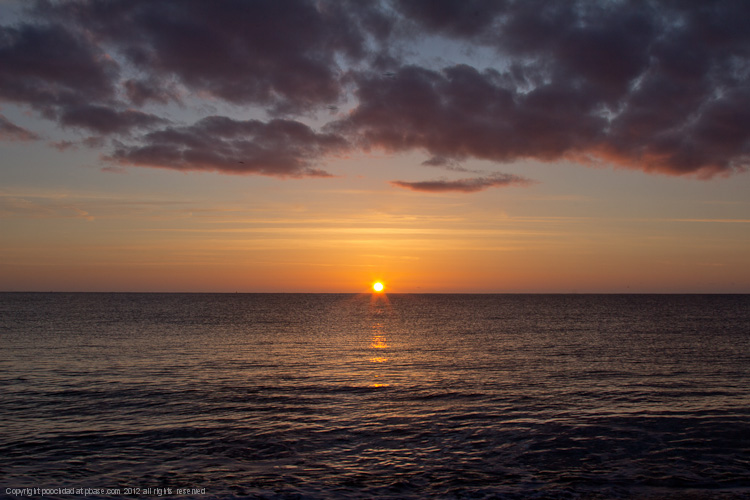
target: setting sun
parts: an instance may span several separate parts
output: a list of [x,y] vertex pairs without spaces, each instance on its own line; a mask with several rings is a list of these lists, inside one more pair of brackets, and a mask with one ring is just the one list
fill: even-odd
[[381,282],[377,282],[373,284],[372,287],[375,292],[381,292],[384,290],[384,286]]

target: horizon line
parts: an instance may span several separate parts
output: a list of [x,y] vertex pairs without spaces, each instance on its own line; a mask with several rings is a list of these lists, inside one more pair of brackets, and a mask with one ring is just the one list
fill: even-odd
[[236,295],[269,295],[273,294],[280,295],[750,295],[750,291],[685,291],[681,292],[657,291],[607,291],[603,292],[585,291],[568,291],[564,292],[524,291],[422,291],[400,292],[386,292],[376,293],[368,291],[330,291],[326,292],[294,291],[236,291],[232,292],[224,291],[144,291],[112,290],[108,291],[86,290],[0,290],[0,294],[53,294],[57,293],[64,294],[153,294]]

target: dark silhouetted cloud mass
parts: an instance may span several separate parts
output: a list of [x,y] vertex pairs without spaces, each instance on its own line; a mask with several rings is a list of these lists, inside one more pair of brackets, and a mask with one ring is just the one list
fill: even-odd
[[257,120],[239,121],[219,116],[212,116],[203,119],[191,126],[181,127],[170,127],[149,133],[139,139],[135,145],[120,145],[108,159],[123,164],[169,168],[179,170],[206,170],[230,173],[252,173],[285,177],[316,176],[330,176],[325,172],[313,167],[315,159],[345,149],[347,144],[340,136],[318,133],[306,125],[296,121],[275,119],[265,123]]
[[[124,165],[284,176],[324,175],[318,167],[328,156],[356,148],[426,153],[426,165],[461,171],[458,163],[476,158],[504,164],[524,159],[612,164],[651,173],[708,177],[746,171],[750,157],[750,2],[733,1],[669,1],[561,2],[530,0],[382,0],[376,3],[302,0],[217,1],[181,0],[71,0],[36,2],[17,23],[0,26],[0,100],[28,107],[58,125],[92,134],[110,146],[105,156]],[[191,125],[177,123],[162,111],[172,104],[194,109],[200,101],[234,106],[247,120],[212,115]],[[418,190],[471,192],[508,183],[492,176],[458,181],[410,182],[394,181],[394,185]],[[429,43],[438,54],[442,44],[479,49],[495,55],[484,65],[480,56],[463,60],[414,56]],[[18,139],[26,137],[4,118],[0,123],[3,136]],[[318,112],[331,122],[315,121]]]

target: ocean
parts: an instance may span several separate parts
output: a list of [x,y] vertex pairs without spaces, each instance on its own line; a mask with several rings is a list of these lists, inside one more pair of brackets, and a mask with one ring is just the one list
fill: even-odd
[[5,498],[92,498],[417,499],[434,498],[457,499],[717,499],[750,498],[750,295],[546,295],[1,293],[0,298],[0,497]]

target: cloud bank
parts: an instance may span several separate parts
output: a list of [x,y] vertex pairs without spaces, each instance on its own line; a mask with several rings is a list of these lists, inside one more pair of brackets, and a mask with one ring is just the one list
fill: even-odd
[[[382,0],[378,2],[292,0],[224,1],[69,0],[35,2],[17,23],[0,26],[0,101],[26,106],[45,118],[109,144],[104,157],[123,165],[282,176],[321,176],[326,157],[355,149],[425,152],[427,165],[459,170],[458,162],[475,158],[503,163],[526,159],[603,163],[660,174],[708,177],[746,171],[750,162],[750,32],[745,25],[750,16],[750,2],[619,1],[607,2]],[[163,111],[167,105],[194,106],[198,101],[226,103],[248,113],[246,121],[217,115],[198,118],[192,123],[174,123]],[[394,181],[394,185],[416,190],[469,192],[502,184],[502,175],[452,181],[418,182]],[[430,59],[413,52],[458,46],[494,54],[492,61]],[[4,137],[29,140],[34,132],[20,130],[3,116],[0,129]],[[319,112],[344,106],[350,109],[321,124],[311,119]]]

